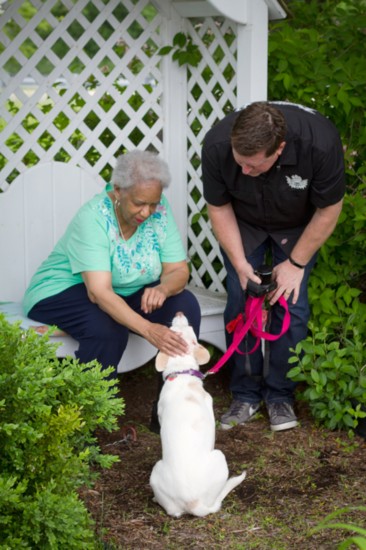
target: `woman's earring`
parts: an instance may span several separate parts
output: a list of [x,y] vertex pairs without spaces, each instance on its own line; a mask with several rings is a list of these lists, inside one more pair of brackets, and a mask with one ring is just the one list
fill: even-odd
[[115,194],[114,196],[115,200],[114,203],[115,207],[119,209],[120,205],[120,201],[116,196]]

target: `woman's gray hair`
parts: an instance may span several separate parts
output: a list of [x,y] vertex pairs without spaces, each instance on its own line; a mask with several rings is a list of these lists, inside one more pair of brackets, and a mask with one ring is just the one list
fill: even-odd
[[158,180],[164,188],[168,187],[171,177],[167,163],[156,154],[148,151],[134,150],[118,156],[112,177],[112,184],[121,189],[126,189],[136,184],[152,180]]

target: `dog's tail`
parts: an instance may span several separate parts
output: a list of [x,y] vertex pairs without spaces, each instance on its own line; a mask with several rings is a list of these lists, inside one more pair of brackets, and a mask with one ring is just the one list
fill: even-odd
[[227,495],[237,486],[244,480],[246,476],[245,470],[241,475],[230,478],[227,480],[223,488],[212,505],[208,506],[201,502],[196,502],[186,511],[189,513],[196,516],[203,517],[209,514],[218,512],[221,508],[222,502]]
[[220,494],[219,494],[215,503],[216,506],[218,503],[220,508],[222,502],[227,495],[244,480],[246,476],[246,472],[244,471],[241,475],[229,478],[223,488]]

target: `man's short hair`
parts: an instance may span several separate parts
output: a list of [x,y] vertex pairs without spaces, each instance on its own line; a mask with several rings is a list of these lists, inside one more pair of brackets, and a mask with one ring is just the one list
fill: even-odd
[[234,123],[231,133],[231,143],[233,148],[239,155],[249,157],[264,151],[267,158],[276,152],[279,146],[285,139],[287,127],[285,119],[281,111],[268,102],[255,102],[250,104],[240,111]]

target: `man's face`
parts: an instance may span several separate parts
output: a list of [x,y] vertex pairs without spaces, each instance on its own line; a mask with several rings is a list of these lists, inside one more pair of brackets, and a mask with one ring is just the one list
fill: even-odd
[[244,175],[248,175],[254,177],[258,176],[268,171],[275,163],[281,154],[285,146],[285,142],[282,142],[278,148],[273,154],[268,157],[266,156],[264,151],[259,152],[251,156],[245,156],[239,155],[233,148],[232,150],[234,159],[241,168]]

